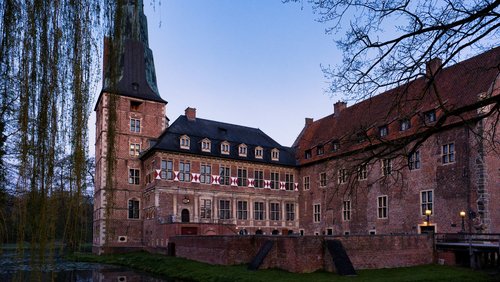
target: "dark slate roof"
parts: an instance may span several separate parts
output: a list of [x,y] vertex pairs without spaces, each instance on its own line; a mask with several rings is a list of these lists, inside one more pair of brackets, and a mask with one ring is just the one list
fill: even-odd
[[[291,148],[282,146],[259,129],[209,120],[198,118],[194,120],[190,120],[184,115],[176,119],[173,124],[166,129],[149,151],[167,151],[185,153],[231,159],[289,166],[296,166],[295,153]],[[190,150],[181,149],[179,140],[182,135],[188,135],[190,139]],[[211,141],[211,153],[201,151],[201,141],[206,138]],[[230,155],[221,154],[220,146],[223,141],[230,142]],[[244,143],[247,147],[247,157],[240,157],[238,154],[238,146]],[[254,157],[255,148],[259,146],[263,147],[263,159],[258,159]],[[271,161],[271,150],[275,148],[279,149],[279,161]]]
[[[148,44],[147,21],[143,11],[143,0],[130,0],[122,7],[123,15],[123,19],[121,23],[121,30],[122,38],[117,52],[121,53],[117,56],[118,62],[112,62],[109,54],[110,50],[110,40],[105,38],[104,45],[104,64],[103,68],[104,72],[103,87],[100,93],[107,92],[140,99],[159,102],[167,104],[161,97],[158,90],[154,65],[153,54]],[[118,77],[113,81],[110,74],[110,66],[119,66]]]
[[[351,138],[362,129],[371,129],[371,132],[376,134],[378,127],[384,125],[390,126],[388,139],[396,139],[401,137],[405,134],[412,134],[422,127],[422,120],[419,114],[432,110],[440,111],[437,95],[450,110],[472,104],[479,100],[479,94],[487,92],[499,74],[500,66],[500,46],[477,56],[443,69],[436,74],[435,82],[438,93],[426,87],[428,81],[423,77],[412,81],[407,84],[390,90],[341,110],[341,114],[332,114],[314,122],[305,128],[294,145],[300,163],[304,164],[362,148],[366,142],[357,144],[346,139]],[[412,129],[403,133],[398,131],[395,127],[400,118],[410,117],[412,121]],[[478,112],[469,112],[459,117],[450,117],[446,124],[460,123],[465,119],[473,118]],[[346,141],[337,152],[332,152],[330,146],[333,140]],[[314,150],[319,145],[325,145],[325,154],[318,156]],[[305,151],[313,149],[312,158],[305,160]]]

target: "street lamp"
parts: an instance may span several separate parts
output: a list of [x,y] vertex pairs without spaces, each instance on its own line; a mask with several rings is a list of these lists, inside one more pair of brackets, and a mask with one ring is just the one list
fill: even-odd
[[432,211],[428,209],[426,210],[425,211],[427,225],[430,225],[430,216],[432,213]]
[[461,224],[461,232],[464,233],[465,233],[465,220],[466,212],[464,211],[460,211],[460,216],[462,221]]

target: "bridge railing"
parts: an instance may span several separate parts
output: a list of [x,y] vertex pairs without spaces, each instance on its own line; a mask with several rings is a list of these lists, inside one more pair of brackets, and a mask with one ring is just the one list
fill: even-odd
[[436,243],[460,243],[489,244],[493,244],[498,245],[500,242],[500,233],[436,233],[434,238]]

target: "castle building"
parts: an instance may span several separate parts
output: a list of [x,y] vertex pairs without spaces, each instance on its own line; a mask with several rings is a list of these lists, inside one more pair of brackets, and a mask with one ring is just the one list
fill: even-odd
[[[334,104],[334,113],[319,120],[306,119],[306,123],[292,147],[283,147],[259,129],[204,119],[197,116],[196,109],[190,107],[170,125],[166,114],[166,101],[162,99],[157,88],[152,52],[148,46],[146,18],[142,9],[142,1],[123,6],[126,20],[122,24],[122,39],[115,46],[118,60],[114,65],[109,55],[110,41],[105,41],[104,84],[96,105],[96,169],[94,199],[94,252],[99,253],[142,248],[166,247],[171,236],[182,235],[246,235],[251,234],[284,235],[330,235],[441,232],[500,232],[500,215],[497,204],[500,199],[499,157],[494,151],[499,139],[499,126],[487,102],[497,101],[500,93],[499,84],[500,47],[447,68],[442,68],[439,59],[428,63],[427,74],[406,84],[350,106],[343,102]],[[405,99],[394,103],[397,96]],[[465,210],[465,219],[459,216]]]

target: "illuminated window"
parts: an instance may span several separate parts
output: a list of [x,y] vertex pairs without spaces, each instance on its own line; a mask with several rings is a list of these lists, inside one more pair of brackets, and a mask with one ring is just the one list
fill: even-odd
[[130,148],[129,152],[130,156],[139,156],[140,152],[140,144],[138,143],[132,143],[130,144]]

